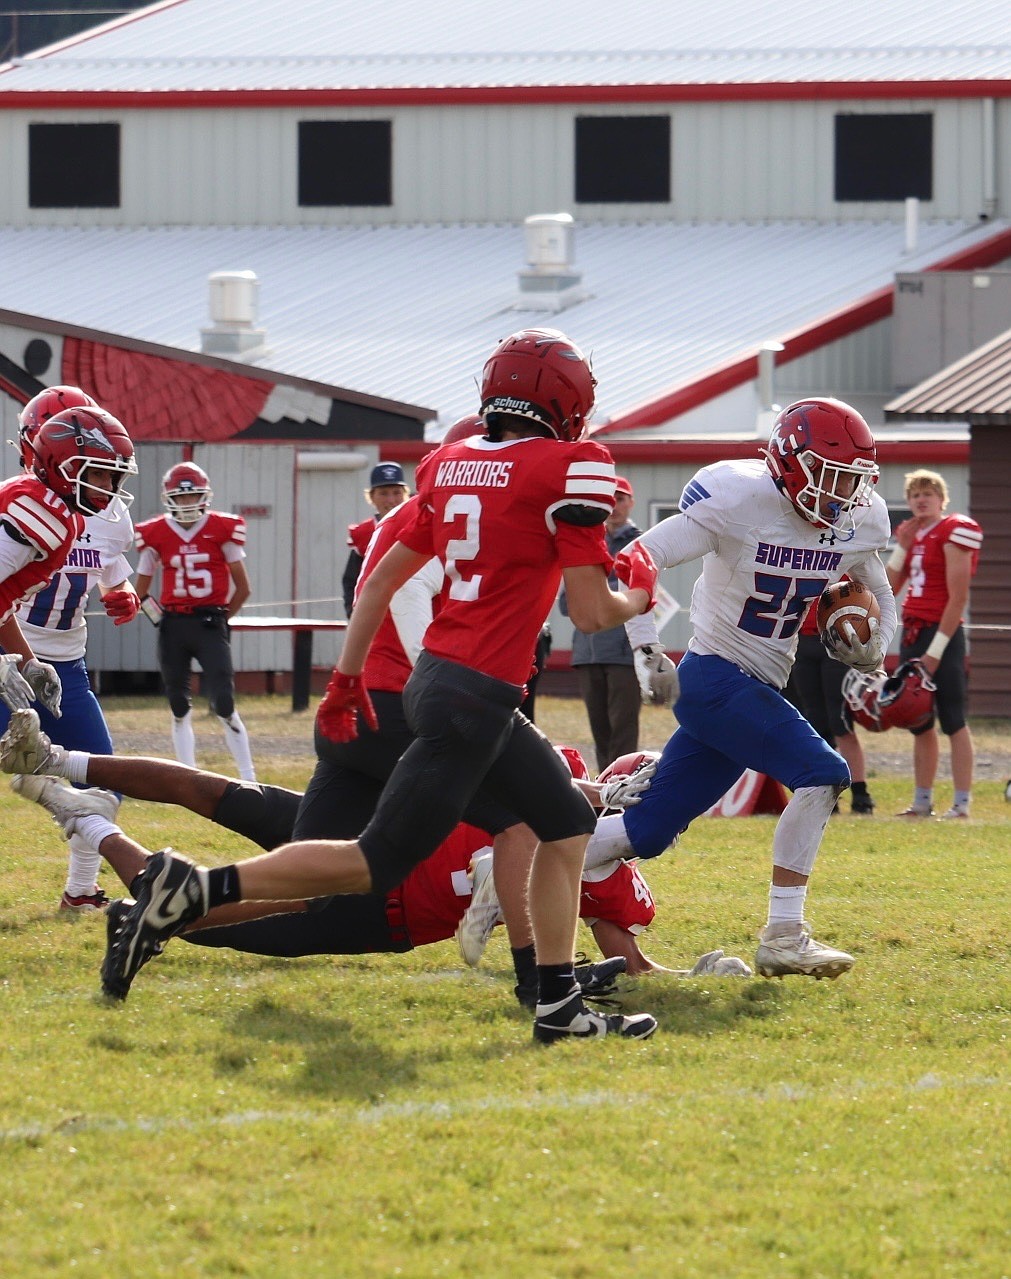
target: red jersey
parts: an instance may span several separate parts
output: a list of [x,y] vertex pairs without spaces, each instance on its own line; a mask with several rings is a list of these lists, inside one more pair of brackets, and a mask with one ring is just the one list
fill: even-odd
[[360,556],[364,557],[370,541],[377,527],[377,521],[373,516],[357,524],[348,527],[348,533],[347,544],[355,550]]
[[[393,896],[402,901],[405,925],[414,947],[450,939],[470,903],[472,887],[468,869],[474,856],[491,850],[491,838],[487,833],[466,824],[460,824],[432,855],[414,869]],[[648,888],[635,866],[620,861],[613,872],[598,882],[583,881],[579,915],[592,920],[605,919],[632,933],[638,933],[651,922],[655,914],[655,907]]]
[[416,474],[419,502],[416,519],[399,536],[412,550],[439,557],[447,572],[442,607],[426,634],[425,651],[519,687],[527,679],[539,632],[555,600],[564,568],[597,564],[610,568],[602,525],[613,507],[615,471],[609,451],[592,441],[566,443],[540,436],[493,442],[477,437],[440,448],[423,459]]
[[974,520],[961,514],[953,513],[944,517],[931,527],[916,534],[913,544],[906,554],[905,568],[909,576],[909,582],[902,609],[903,621],[915,620],[930,624],[939,622],[948,599],[944,548],[949,543],[971,553],[971,575],[976,573],[983,536],[981,528]]
[[[369,689],[401,693],[413,667],[403,647],[392,614],[387,611],[371,644],[362,673],[363,684]],[[413,520],[417,509],[417,499],[412,497],[394,509],[379,523],[372,522],[372,536],[367,548],[355,592],[355,597],[378,563],[398,539],[399,531]],[[437,596],[432,600],[433,612],[438,608],[439,600]]]
[[193,525],[181,525],[168,516],[157,516],[136,526],[136,545],[140,555],[137,573],[151,576],[159,563],[162,567],[160,603],[167,610],[196,607],[226,607],[231,593],[232,581],[229,565],[243,558],[246,535],[245,521],[241,516],[211,511]]
[[73,512],[61,498],[32,475],[24,475],[0,483],[0,522],[14,539],[32,547],[35,558],[0,583],[0,620],[5,620],[19,603],[37,592],[65,563],[72,547],[84,529],[84,517]]

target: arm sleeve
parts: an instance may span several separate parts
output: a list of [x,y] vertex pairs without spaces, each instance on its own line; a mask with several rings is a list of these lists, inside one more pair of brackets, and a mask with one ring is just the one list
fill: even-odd
[[137,570],[138,574],[150,577],[154,577],[160,562],[158,555],[149,546],[144,546],[139,555]]
[[[708,529],[687,515],[676,515],[666,519],[637,539],[648,549],[660,568],[667,568],[699,558],[718,549],[718,537],[714,530]],[[650,613],[636,616],[624,624],[629,643],[633,649],[660,642],[654,615]]]
[[104,565],[100,577],[100,586],[105,590],[129,579],[133,570],[125,555],[121,553]]
[[433,558],[394,594],[390,604],[390,612],[401,644],[411,664],[415,664],[420,653],[425,632],[432,619],[434,598],[441,590],[444,576],[442,566],[438,558]]
[[11,537],[4,525],[0,524],[0,581],[5,580],[37,558],[35,548],[25,542]]

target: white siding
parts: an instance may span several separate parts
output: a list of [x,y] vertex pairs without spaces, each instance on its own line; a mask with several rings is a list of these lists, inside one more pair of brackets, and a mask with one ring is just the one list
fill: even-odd
[[[531,213],[567,209],[586,220],[615,222],[902,218],[902,203],[838,204],[833,199],[833,124],[835,113],[929,111],[935,118],[934,200],[923,203],[923,218],[976,217],[983,208],[982,104],[980,100],[895,100],[884,102],[758,102],[731,104],[616,104],[605,106],[459,106],[404,108],[244,109],[0,112],[0,163],[13,180],[0,189],[0,222],[12,225],[353,225],[517,221]],[[655,114],[667,111],[672,119],[672,204],[574,204],[573,133],[577,114]],[[394,205],[390,208],[299,208],[297,204],[297,123],[301,120],[392,119]],[[27,206],[27,124],[36,121],[122,122],[122,209],[30,210]],[[1011,102],[1000,101],[997,114],[999,210],[1011,206]]]

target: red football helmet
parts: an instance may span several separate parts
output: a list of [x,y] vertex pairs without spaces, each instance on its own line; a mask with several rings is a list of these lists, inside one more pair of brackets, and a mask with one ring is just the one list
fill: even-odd
[[572,442],[580,439],[593,408],[595,382],[588,359],[561,331],[549,329],[526,329],[511,335],[496,348],[484,367],[481,388],[481,415],[491,428],[498,413],[530,419],[540,424],[558,440]]
[[[162,502],[167,513],[179,523],[185,525],[197,522],[208,511],[213,495],[209,478],[202,468],[191,462],[182,462],[171,467],[164,475],[162,483]],[[177,500],[180,496],[198,494],[200,499],[195,503],[181,503]]]
[[890,677],[881,671],[868,674],[852,669],[846,672],[842,686],[843,694],[855,722],[872,732],[882,732],[897,726],[915,732],[928,728],[933,720],[935,686],[917,661],[907,661],[898,667]]
[[[113,497],[118,497],[124,508],[132,503],[133,495],[121,489],[124,478],[138,471],[132,442],[125,428],[113,415],[96,406],[83,406],[58,412],[41,425],[27,444],[32,453],[32,471],[39,480],[56,493],[73,509],[84,515],[101,514],[115,523],[121,514],[112,504]],[[106,471],[112,474],[112,491],[107,490],[89,481],[87,476],[94,471]]]
[[440,443],[446,445],[466,439],[476,435],[484,435],[485,429],[484,421],[480,414],[474,413],[465,416],[452,425],[447,431]]
[[555,747],[556,752],[563,758],[575,780],[589,780],[589,775],[586,763],[580,752],[575,748],[560,745]]
[[[816,398],[795,403],[782,410],[773,424],[768,447],[762,450],[768,467],[777,485],[803,517],[819,527],[827,527],[846,538],[855,531],[854,510],[870,504],[872,488],[879,476],[874,437],[861,415],[844,402],[829,398]],[[827,514],[823,513],[822,500],[828,498]]]
[[53,416],[69,408],[90,406],[99,407],[94,399],[78,387],[58,385],[46,388],[29,400],[18,415],[19,441],[23,468],[31,471],[35,462],[35,456],[29,446],[38,429]]
[[645,764],[656,761],[660,759],[660,752],[647,750],[625,754],[617,758],[601,772],[595,780],[600,784],[621,777],[629,777]]

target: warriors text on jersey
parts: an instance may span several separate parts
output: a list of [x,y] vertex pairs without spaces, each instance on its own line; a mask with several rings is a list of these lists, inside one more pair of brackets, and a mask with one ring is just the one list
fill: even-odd
[[[402,902],[405,926],[414,947],[451,938],[470,901],[472,886],[468,869],[473,858],[491,849],[488,833],[461,823],[430,857],[420,863],[394,893]],[[621,861],[606,864],[590,874],[601,877],[581,881],[580,915],[588,921],[606,920],[633,934],[639,933],[653,921],[655,907],[649,889],[634,865]]]
[[428,629],[424,646],[429,653],[521,687],[529,675],[537,637],[556,597],[563,568],[599,564],[606,569],[610,562],[603,536],[603,524],[613,506],[614,468],[609,452],[595,442],[565,443],[539,436],[493,442],[476,437],[439,449],[425,458],[417,471],[419,506],[415,521],[401,532],[399,539],[416,552],[438,556],[445,566],[446,580],[440,612]]
[[0,583],[0,621],[6,618],[18,604],[39,590],[64,563],[84,525],[83,517],[71,511],[64,501],[33,476],[25,475],[0,483],[0,525],[8,537],[31,554],[31,559]]
[[119,504],[119,519],[114,521],[99,515],[85,516],[83,530],[74,543],[63,566],[54,574],[47,584],[18,608],[18,618],[22,631],[37,656],[50,661],[75,661],[85,656],[87,641],[87,626],[84,615],[94,586],[107,590],[127,580],[133,572],[125,554],[133,546],[133,528],[129,513],[117,497],[112,501]]
[[241,516],[211,511],[194,524],[183,526],[168,516],[159,516],[138,524],[136,531],[136,544],[139,552],[138,575],[153,576],[159,562],[162,568],[160,603],[167,610],[226,606],[231,592],[230,564],[243,558],[246,535],[245,521]]
[[692,651],[721,657],[778,690],[786,685],[793,659],[797,634],[806,611],[827,585],[845,575],[873,586],[884,581],[884,570],[876,553],[886,545],[890,534],[886,503],[875,493],[870,506],[856,510],[856,530],[849,540],[841,540],[831,529],[819,528],[800,517],[790,501],[777,488],[763,460],[721,462],[701,469],[686,486],[679,503],[681,513],[650,529],[641,539],[661,567],[683,562],[672,550],[681,520],[694,522],[708,546],[691,601]]
[[953,513],[943,517],[931,527],[916,534],[912,546],[907,553],[905,566],[909,576],[909,587],[903,602],[902,615],[904,620],[915,620],[930,624],[939,623],[948,599],[946,579],[945,545],[950,543],[972,554],[971,575],[976,573],[983,536],[980,526],[972,519],[964,515]]

